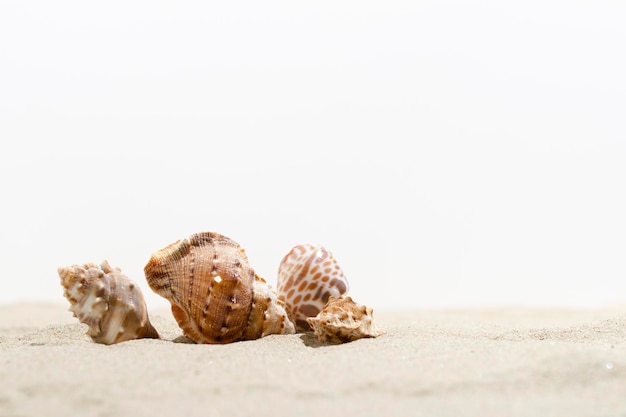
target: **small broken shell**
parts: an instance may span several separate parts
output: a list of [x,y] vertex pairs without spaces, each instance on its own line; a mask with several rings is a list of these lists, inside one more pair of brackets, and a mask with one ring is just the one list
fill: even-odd
[[144,269],[147,282],[153,291],[170,301],[173,315],[186,336],[198,343],[226,343],[242,340],[256,339],[271,334],[293,334],[296,330],[288,317],[282,302],[277,299],[275,293],[264,280],[256,275],[250,265],[244,249],[235,241],[218,233],[202,232],[173,243],[153,254]]
[[306,319],[311,326],[317,338],[321,341],[336,343],[350,342],[365,337],[376,337],[384,333],[373,324],[373,310],[369,307],[355,303],[351,297],[339,298],[330,297],[329,301],[320,313],[315,317]]
[[106,260],[99,265],[92,263],[58,268],[58,272],[64,291],[64,295],[70,303],[70,309],[81,323],[87,324],[89,328],[87,333],[95,342],[105,344],[112,344],[140,338],[159,338],[158,333],[150,323],[144,298],[139,287],[135,284],[117,268],[112,268]]
[[277,287],[278,299],[285,302],[288,312],[298,331],[308,331],[312,329],[307,322],[307,318],[316,316],[326,304],[331,296],[337,298],[348,293],[349,287],[348,282],[340,266],[330,251],[320,245],[305,244],[295,246],[281,261],[278,272]]

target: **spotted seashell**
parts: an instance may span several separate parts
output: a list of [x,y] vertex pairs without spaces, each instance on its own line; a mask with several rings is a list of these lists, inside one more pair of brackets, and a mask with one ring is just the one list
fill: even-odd
[[99,265],[92,263],[57,268],[64,291],[64,295],[70,303],[70,309],[80,322],[89,325],[88,335],[97,343],[112,344],[134,339],[145,338],[159,338],[158,334],[149,321],[146,305],[139,287],[135,284],[117,268],[112,268],[106,260]]
[[256,339],[271,334],[295,334],[294,326],[289,320],[283,303],[277,300],[276,295],[263,279],[257,276],[251,267],[244,249],[235,241],[225,236],[211,232],[203,232],[178,241],[154,253],[144,269],[145,275],[149,285],[153,291],[170,301],[173,315],[186,336],[198,343],[226,343],[242,340]]
[[330,251],[320,245],[304,244],[294,247],[282,260],[279,267],[277,287],[278,299],[285,302],[290,317],[299,331],[307,331],[312,330],[306,319],[317,315],[328,301],[331,296],[338,298],[347,293],[349,289],[348,282],[340,266]]
[[353,341],[365,337],[376,337],[384,333],[373,324],[373,310],[369,307],[355,303],[351,297],[339,298],[330,297],[328,303],[316,317],[308,318],[307,321],[311,326],[317,338],[321,341],[326,341],[334,343],[340,343]]

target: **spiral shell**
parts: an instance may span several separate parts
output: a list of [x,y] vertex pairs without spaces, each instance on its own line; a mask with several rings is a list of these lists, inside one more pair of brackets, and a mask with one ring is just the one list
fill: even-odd
[[285,302],[290,317],[299,331],[305,331],[312,330],[306,318],[317,316],[331,296],[337,298],[348,293],[349,287],[348,282],[341,268],[331,252],[322,246],[309,244],[296,245],[282,260],[279,267],[277,287],[278,299]]
[[202,232],[173,243],[153,254],[144,269],[147,281],[152,290],[170,301],[173,315],[186,336],[198,343],[227,343],[235,341],[255,339],[271,334],[291,334],[296,331],[288,318],[282,302],[278,301],[273,291],[262,278],[258,277],[250,266],[245,250],[234,240],[215,232]]
[[384,332],[375,326],[373,320],[373,310],[369,307],[355,303],[351,297],[341,298],[337,299],[331,296],[327,304],[317,316],[312,318],[308,318],[307,321],[311,326],[317,338],[321,341],[326,341],[334,343],[340,343],[353,341],[365,337],[377,337]]
[[112,268],[106,260],[99,265],[91,263],[58,268],[58,272],[64,291],[64,295],[70,303],[70,309],[80,322],[88,325],[89,329],[87,333],[95,342],[105,344],[112,344],[134,339],[145,338],[159,338],[158,334],[149,321],[146,305],[139,287],[134,284],[119,268]]

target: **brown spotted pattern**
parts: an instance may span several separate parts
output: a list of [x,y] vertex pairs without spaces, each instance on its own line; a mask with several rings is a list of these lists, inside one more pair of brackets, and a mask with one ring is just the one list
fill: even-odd
[[305,331],[312,330],[306,319],[317,315],[328,301],[331,296],[338,298],[347,293],[349,289],[348,282],[340,266],[330,251],[320,245],[305,244],[295,246],[282,260],[279,267],[277,289],[278,299],[285,302],[290,317],[299,331]]
[[271,333],[294,333],[294,327],[288,319],[285,311],[265,289],[266,283],[253,272],[244,249],[234,240],[215,232],[204,232],[195,234],[186,239],[177,241],[154,253],[144,269],[147,281],[152,290],[170,301],[173,315],[186,336],[198,343],[227,343],[239,340],[258,338]]
[[70,302],[70,310],[79,321],[90,326],[87,333],[96,343],[111,344],[142,338],[159,338],[158,334],[149,321],[146,305],[140,288],[117,268],[112,268],[106,260],[99,265],[92,263],[80,264],[57,268],[66,299]]

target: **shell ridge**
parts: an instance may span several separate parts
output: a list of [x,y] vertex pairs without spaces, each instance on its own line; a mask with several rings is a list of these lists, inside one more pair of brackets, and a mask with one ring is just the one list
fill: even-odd
[[[186,335],[198,343],[226,343],[248,338],[251,333],[247,328],[253,310],[254,296],[254,269],[250,267],[245,250],[234,240],[214,232],[201,232],[167,246],[154,253],[144,269],[147,281],[152,290],[172,303],[172,311],[176,318],[179,326]],[[169,286],[163,281],[170,281]]]

